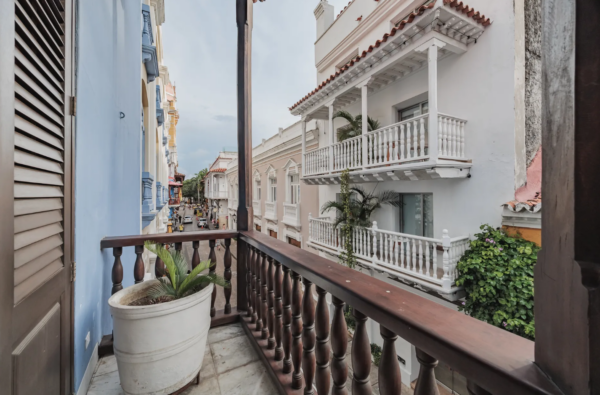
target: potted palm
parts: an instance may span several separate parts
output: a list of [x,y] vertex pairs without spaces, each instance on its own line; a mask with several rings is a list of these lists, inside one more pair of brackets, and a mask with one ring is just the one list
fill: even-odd
[[[337,138],[339,142],[355,137],[362,135],[362,115],[358,115],[355,117],[347,111],[343,110],[340,110],[333,115],[333,118],[340,118],[345,119],[348,123],[344,126],[340,127],[337,131]],[[367,117],[367,127],[368,131],[373,131],[379,129],[380,125],[379,121],[375,120],[371,117]]]
[[159,245],[146,242],[145,247],[156,255],[164,262],[167,276],[131,286],[116,293],[108,300],[113,318],[114,340],[113,345],[118,367],[121,385],[126,394],[170,394],[180,389],[197,377],[201,368],[210,324],[210,313],[211,295],[215,285],[228,286],[224,279],[214,274],[201,274],[210,267],[210,261],[203,261],[189,273],[187,262],[179,251],[170,252]]

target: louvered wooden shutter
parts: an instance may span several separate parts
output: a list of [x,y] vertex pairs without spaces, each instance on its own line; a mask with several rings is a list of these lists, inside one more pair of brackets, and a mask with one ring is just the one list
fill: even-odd
[[63,5],[60,0],[15,0],[15,112],[14,229],[15,233],[14,244],[15,253],[14,260],[14,296],[16,304],[55,275],[64,266],[63,257],[64,202],[65,124],[66,108],[65,84],[66,80]]

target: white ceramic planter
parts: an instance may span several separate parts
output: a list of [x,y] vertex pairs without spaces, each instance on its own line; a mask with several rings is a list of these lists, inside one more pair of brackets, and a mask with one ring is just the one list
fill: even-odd
[[211,295],[214,285],[211,284],[200,292],[185,298],[170,302],[146,306],[126,306],[131,302],[140,298],[143,291],[158,281],[152,280],[129,287],[118,292],[108,300],[113,318],[114,336],[114,351],[117,361],[121,385],[127,395],[169,394],[175,392],[193,380],[201,369],[210,323],[210,307]]

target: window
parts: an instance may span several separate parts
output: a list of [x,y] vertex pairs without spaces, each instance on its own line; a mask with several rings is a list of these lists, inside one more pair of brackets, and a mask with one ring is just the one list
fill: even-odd
[[424,237],[433,237],[433,194],[400,194],[401,207],[400,210],[400,232]]
[[403,121],[414,118],[421,115],[428,113],[428,101],[425,101],[403,109],[398,110],[398,118],[400,122]]
[[275,178],[269,178],[269,201],[272,202],[276,202],[277,190],[277,179]]
[[277,232],[273,230],[269,230],[269,235],[272,237],[277,239],[278,235],[278,233]]
[[256,231],[261,232],[261,226],[257,224],[255,224],[255,227]]
[[299,204],[300,202],[300,185],[299,176],[298,174],[294,174],[288,176],[290,192],[289,199],[289,203],[294,204]]
[[255,200],[261,200],[261,182],[260,180],[256,180],[255,183]]
[[287,236],[288,244],[292,245],[296,247],[301,248],[301,242],[295,239],[288,236],[288,238]]

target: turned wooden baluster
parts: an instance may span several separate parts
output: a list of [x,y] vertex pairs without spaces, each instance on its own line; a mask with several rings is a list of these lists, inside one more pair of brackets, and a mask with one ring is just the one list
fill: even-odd
[[[217,261],[216,258],[215,248],[216,240],[210,240],[209,243],[210,250],[209,257],[210,263],[209,270],[209,274],[214,275],[216,272]],[[211,303],[210,316],[215,318],[216,313],[215,304],[217,293],[217,287],[215,286],[212,293],[211,298]],[[177,250],[177,244],[176,247]]]
[[161,258],[157,254],[157,257],[155,263],[155,276],[156,278],[160,278],[164,276],[166,272],[165,271],[165,265]]
[[372,390],[369,377],[371,366],[371,352],[369,340],[366,328],[367,316],[353,308],[353,315],[356,321],[356,328],[352,345],[352,364],[353,370],[352,395],[368,395],[372,394]]
[[291,325],[292,319],[291,301],[292,297],[292,288],[290,276],[290,269],[286,267],[283,267],[284,276],[283,281],[283,329],[282,340],[284,355],[282,373],[290,373],[292,369],[291,351],[292,337]]
[[135,262],[133,272],[134,270],[134,274],[135,284],[137,284],[143,282],[144,276],[144,263],[142,257],[142,255],[144,251],[144,247],[143,245],[142,245],[135,246],[136,261]]
[[192,263],[192,269],[193,269],[198,266],[200,262],[199,249],[199,241],[193,241],[192,243],[193,251],[192,260],[191,265]]
[[268,284],[268,341],[267,349],[274,349],[275,347],[274,328],[275,322],[275,316],[274,305],[275,301],[274,286],[274,269],[273,258],[269,256],[268,259],[268,276],[267,280]]
[[381,395],[395,395],[401,393],[401,374],[395,347],[395,342],[398,336],[380,324],[380,333],[384,341],[382,351],[379,367],[378,377],[379,389]]
[[182,242],[176,242],[175,245],[175,250],[180,253],[181,253],[182,249]]
[[294,369],[292,379],[292,389],[298,389],[302,388],[303,383],[301,369],[302,351],[303,347],[302,342],[302,329],[303,325],[301,313],[302,308],[301,307],[302,293],[300,281],[300,277],[297,273],[292,272],[292,279],[293,284],[292,289],[292,338],[293,336],[291,349],[292,361]]
[[332,295],[332,302],[335,307],[331,330],[332,334],[331,338],[331,342],[333,354],[332,361],[332,376],[334,384],[332,390],[332,395],[347,395],[346,383],[348,374],[348,368],[345,360],[348,341],[348,335],[344,312],[345,302]]
[[438,364],[438,361],[434,358],[417,348],[416,351],[416,355],[417,359],[420,364],[419,376],[417,382],[414,392],[414,395],[439,395],[439,391],[437,386],[434,369]]
[[268,303],[268,261],[271,257],[266,257],[265,253],[261,253],[263,256],[261,260],[261,310],[262,326],[261,339],[265,339],[269,338],[269,327],[268,318],[269,314]]
[[261,332],[263,327],[262,314],[261,283],[262,262],[263,262],[265,254],[260,251],[257,251],[257,258],[255,266],[256,270],[256,278],[255,285],[256,289],[255,306],[255,310],[257,314],[257,317],[255,331]]
[[252,274],[250,282],[251,292],[250,300],[252,308],[251,323],[257,323],[257,314],[255,300],[256,302],[256,262],[258,254],[257,250],[252,246],[252,255],[250,263]]
[[247,277],[246,286],[247,298],[248,302],[247,317],[251,318],[252,323],[253,309],[252,281],[253,265],[252,261],[253,259],[253,247],[247,245]]
[[122,256],[122,247],[114,247],[113,250],[114,261],[112,269],[112,281],[113,285],[112,287],[111,294],[114,294],[119,291],[123,289],[122,283],[123,277],[123,269],[120,257]]
[[274,320],[274,334],[276,342],[274,357],[275,361],[280,361],[283,359],[282,336],[282,316],[283,312],[282,297],[282,272],[281,263],[275,260],[274,262],[275,268],[275,273],[273,278],[275,291],[274,308],[275,319]]
[[467,380],[467,389],[469,394],[472,395],[492,395],[491,393],[482,388],[472,381],[468,379]]
[[305,384],[304,392],[306,395],[310,395],[314,394],[313,385],[316,367],[315,350],[315,343],[316,339],[315,330],[315,310],[314,299],[312,291],[313,285],[308,279],[303,278],[303,283],[305,287],[304,292],[302,306],[303,336],[302,334],[303,348],[302,367],[304,372]]
[[330,368],[329,364],[330,358],[329,335],[329,310],[326,299],[327,293],[324,289],[317,287],[318,300],[316,310],[316,322],[315,326],[316,336],[316,362],[317,366],[316,377],[316,383],[317,393],[321,395],[328,395],[330,387]]
[[224,265],[224,277],[228,286],[224,288],[225,304],[224,310],[224,314],[231,314],[231,306],[230,301],[232,290],[231,283],[232,273],[231,268],[232,258],[230,248],[231,243],[231,239],[225,239]]

